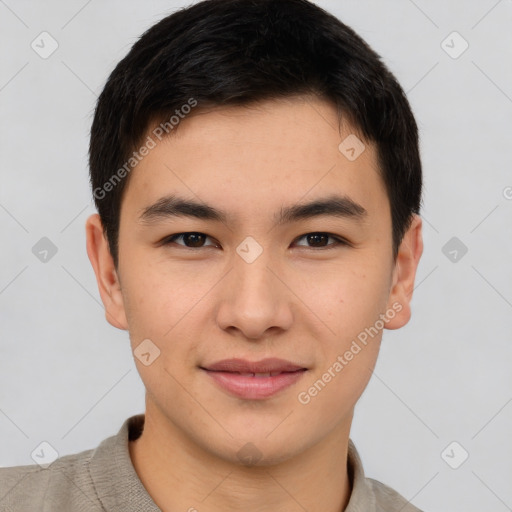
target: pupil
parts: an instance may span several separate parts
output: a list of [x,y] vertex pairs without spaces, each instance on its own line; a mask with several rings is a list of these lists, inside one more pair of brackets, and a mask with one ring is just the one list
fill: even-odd
[[308,235],[308,242],[313,244],[314,245],[318,243],[319,242],[326,241],[327,237],[325,234],[312,234]]
[[200,247],[204,241],[204,236],[198,233],[190,233],[185,237],[187,242],[191,242],[192,243],[187,243],[185,244],[191,246],[196,247]]

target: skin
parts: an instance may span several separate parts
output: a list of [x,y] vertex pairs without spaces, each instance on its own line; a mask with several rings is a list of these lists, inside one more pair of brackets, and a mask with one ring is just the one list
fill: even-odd
[[[129,332],[132,350],[149,337],[161,353],[148,367],[134,359],[146,391],[145,430],[139,439],[129,445],[135,471],[161,510],[236,511],[318,511],[338,512],[346,507],[351,489],[346,469],[348,440],[355,404],[368,383],[378,355],[383,329],[306,405],[296,397],[314,384],[361,333],[396,304],[402,307],[384,327],[397,330],[408,322],[416,269],[423,250],[421,217],[415,216],[393,263],[390,208],[384,185],[378,173],[375,147],[367,142],[365,151],[353,162],[337,149],[341,141],[355,130],[345,123],[340,129],[335,108],[318,97],[267,101],[251,107],[218,108],[186,118],[173,135],[160,142],[133,170],[122,202],[119,244],[119,268],[115,270],[98,214],[91,215],[86,222],[87,247],[109,323]],[[233,357],[257,361],[267,357],[279,357],[309,368],[299,382],[265,400],[242,400],[220,389],[198,366]],[[325,197],[333,192],[347,195],[369,211],[363,224],[347,218],[324,216],[276,226],[272,217],[283,206]],[[142,210],[170,192],[226,210],[230,217],[227,223],[182,217],[172,218],[148,227],[137,220]],[[157,245],[164,237],[185,232],[199,232],[208,235],[203,243],[187,249],[183,238],[169,245]],[[248,235],[255,239],[264,252],[250,265],[235,250]],[[250,441],[262,457],[251,466],[243,465],[236,453]],[[345,239],[351,244],[334,246],[335,239],[308,242],[307,233],[328,233]]]

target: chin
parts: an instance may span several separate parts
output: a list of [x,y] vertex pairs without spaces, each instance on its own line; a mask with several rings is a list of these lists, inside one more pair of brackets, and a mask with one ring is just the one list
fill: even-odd
[[261,432],[252,432],[252,435],[244,434],[236,435],[235,431],[232,432],[235,438],[226,448],[230,452],[222,454],[222,458],[229,459],[230,462],[241,466],[256,467],[266,467],[278,465],[300,454],[308,448],[308,443],[305,444],[303,439],[295,439],[292,434],[284,429],[280,432],[276,431],[272,432],[276,425],[275,422],[272,427],[263,429]]

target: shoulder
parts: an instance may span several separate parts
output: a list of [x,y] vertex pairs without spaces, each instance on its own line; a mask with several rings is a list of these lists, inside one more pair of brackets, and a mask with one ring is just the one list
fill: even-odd
[[71,506],[90,501],[92,505],[98,503],[88,466],[94,450],[92,449],[75,454],[60,457],[47,467],[36,465],[17,466],[4,468],[0,468],[0,510],[8,512],[15,512],[29,510],[49,511],[57,509],[62,510],[71,510]]
[[141,433],[144,423],[144,413],[127,418],[116,434],[104,439],[96,448],[60,457],[48,466],[31,465],[0,468],[0,512],[24,512],[28,511],[49,512],[61,511],[74,512],[89,510],[158,510],[136,473],[131,461],[129,451],[129,441],[137,438]]
[[366,478],[367,485],[372,489],[373,495],[375,496],[376,512],[391,512],[395,511],[406,512],[423,512],[413,505],[395,490],[386,485],[381,482],[371,478]]
[[352,485],[352,492],[346,512],[357,512],[361,511],[370,512],[422,512],[395,490],[379,481],[365,476],[361,459],[353,442],[349,438],[348,451],[348,470]]

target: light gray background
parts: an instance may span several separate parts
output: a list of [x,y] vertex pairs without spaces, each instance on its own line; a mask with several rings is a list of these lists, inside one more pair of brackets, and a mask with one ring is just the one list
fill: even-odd
[[[512,415],[512,266],[512,65],[512,1],[320,0],[316,3],[332,12],[358,32],[380,54],[406,90],[420,127],[425,184],[424,233],[425,251],[419,266],[411,322],[399,331],[385,331],[380,358],[373,377],[356,410],[351,437],[360,451],[367,475],[389,484],[425,511],[512,511],[512,444],[510,438]],[[0,174],[0,224],[2,245],[0,272],[0,466],[32,464],[31,451],[45,439],[63,455],[95,447],[101,440],[117,432],[126,417],[144,411],[144,390],[133,361],[127,333],[107,324],[93,273],[85,250],[84,221],[95,211],[89,188],[87,162],[88,136],[95,102],[110,72],[144,30],[186,2],[180,1],[70,1],[0,0]],[[30,46],[42,31],[48,31],[60,46],[48,59],[42,59]],[[469,48],[456,59],[447,54],[441,43],[455,30],[469,43]],[[57,254],[44,264],[31,251],[40,238],[47,237],[59,248]],[[456,263],[448,259],[442,248],[455,236],[469,249]],[[444,458],[454,464],[465,449],[470,457],[457,469],[451,469],[440,454],[453,440],[460,444]],[[462,41],[451,37],[446,42],[452,53],[461,49]]]

